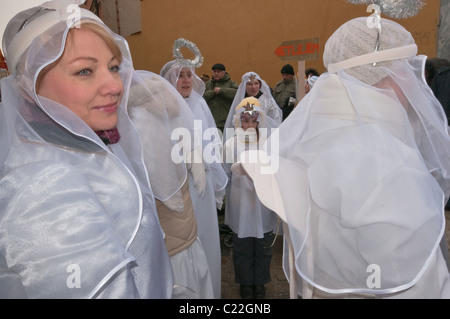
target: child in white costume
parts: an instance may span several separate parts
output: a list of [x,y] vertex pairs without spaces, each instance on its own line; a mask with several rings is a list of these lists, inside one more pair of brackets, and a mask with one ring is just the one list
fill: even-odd
[[443,111],[424,79],[425,56],[417,56],[417,47],[411,34],[396,22],[381,18],[381,35],[376,28],[370,28],[365,17],[351,20],[340,27],[325,44],[324,63],[328,71],[316,81],[314,88],[280,126],[279,139],[268,142],[268,149],[277,143],[279,147],[279,164],[272,174],[259,174],[262,164],[243,163],[244,169],[251,175],[260,199],[286,221],[293,247],[290,256],[295,268],[290,270],[290,282],[293,287],[299,274],[303,298],[331,298],[354,297],[389,298],[450,298],[449,273],[440,244],[445,231],[444,206],[450,194],[450,142],[447,120]]
[[233,258],[235,270],[235,281],[241,285],[241,298],[264,298],[264,285],[270,281],[270,270],[272,234],[277,222],[277,218],[275,214],[261,203],[257,196],[252,183],[248,176],[241,171],[234,168],[240,168],[231,164],[236,162],[242,152],[251,149],[257,149],[264,144],[274,124],[272,120],[266,116],[265,112],[261,109],[259,100],[253,97],[242,99],[240,104],[233,110],[233,122],[235,126],[235,136],[226,141],[224,146],[225,166],[229,174],[230,182],[226,198],[225,213],[225,223],[230,227],[234,234],[233,239]]
[[231,106],[230,111],[226,120],[224,128],[224,142],[234,135],[234,121],[233,123],[234,112],[243,99],[247,97],[254,97],[258,99],[260,103],[260,107],[271,121],[274,128],[280,125],[282,121],[282,111],[275,100],[267,83],[255,72],[248,72],[243,75],[237,91]]

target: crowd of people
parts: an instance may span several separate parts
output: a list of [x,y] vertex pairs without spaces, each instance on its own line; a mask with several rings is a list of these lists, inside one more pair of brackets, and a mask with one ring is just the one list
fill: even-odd
[[[233,263],[242,299],[264,299],[266,284],[271,281],[270,269],[273,240],[281,225],[285,249],[283,267],[295,298],[450,298],[449,256],[445,236],[445,206],[450,196],[450,143],[448,123],[450,68],[430,60],[425,69],[426,56],[417,55],[417,47],[410,33],[396,22],[382,18],[383,33],[369,27],[365,18],[355,18],[341,25],[326,42],[323,59],[327,72],[322,75],[310,68],[299,79],[290,63],[281,68],[281,80],[273,89],[253,70],[244,73],[239,84],[233,81],[222,63],[214,63],[211,76],[196,74],[196,66],[183,59],[169,60],[158,73],[134,69],[126,40],[113,32],[93,13],[82,8],[78,17],[69,16],[71,1],[52,0],[14,15],[4,31],[3,49],[10,74],[1,80],[0,135],[0,298],[86,298],[221,299],[221,260],[218,210],[225,210],[225,223],[233,233]],[[305,97],[298,99],[299,81],[304,81]]]

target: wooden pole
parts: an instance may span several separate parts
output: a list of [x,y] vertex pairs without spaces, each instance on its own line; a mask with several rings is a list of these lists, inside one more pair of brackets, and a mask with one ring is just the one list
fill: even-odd
[[298,60],[298,96],[296,97],[297,103],[305,96],[305,62],[304,60],[300,60],[299,62]]

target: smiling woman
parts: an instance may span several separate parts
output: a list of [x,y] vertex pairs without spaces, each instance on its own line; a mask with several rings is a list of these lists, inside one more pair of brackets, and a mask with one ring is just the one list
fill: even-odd
[[[204,98],[205,84],[196,74],[193,66],[188,67],[191,63],[177,59],[167,62],[159,73],[168,80],[186,102],[185,110],[192,115],[185,123],[188,128],[202,126],[198,132],[202,141],[197,145],[194,154],[199,154],[188,167],[188,176],[189,188],[194,212],[196,217],[198,237],[204,249],[212,283],[214,298],[221,298],[221,267],[220,238],[218,226],[218,219],[216,209],[221,209],[228,179],[221,163],[219,152],[221,144],[220,136],[212,115]],[[182,271],[174,273],[174,277],[182,277],[179,273],[190,273],[181,267],[174,267]],[[184,294],[180,297],[188,298],[193,295]],[[194,264],[200,264],[198,257]],[[207,151],[211,147],[217,151]],[[178,44],[176,40],[174,47]]]
[[[76,16],[68,16],[74,5],[74,0],[47,1],[40,6],[23,11],[11,19],[4,34],[6,59],[10,62],[10,76],[1,80],[2,100],[0,106],[0,251],[0,298],[172,298],[173,279],[171,266],[162,229],[157,216],[155,197],[144,165],[140,138],[126,111],[131,84],[142,82],[145,75],[138,75],[133,68],[127,44],[123,38],[111,32],[95,14],[80,8]],[[161,104],[168,102],[160,97]],[[165,91],[163,85],[158,92]]]
[[[95,131],[101,131],[115,129],[117,122],[117,111],[123,91],[123,84],[119,74],[119,67],[122,57],[117,45],[108,44],[103,40],[102,35],[94,24],[82,24],[81,29],[71,29],[69,33],[66,47],[63,56],[45,69],[43,75],[38,76],[37,93],[42,96],[63,104],[77,115]],[[110,48],[115,48],[116,55]],[[91,43],[96,43],[95,48]]]

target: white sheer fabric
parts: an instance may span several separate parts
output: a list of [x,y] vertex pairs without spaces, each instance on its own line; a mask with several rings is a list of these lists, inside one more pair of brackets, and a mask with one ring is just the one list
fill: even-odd
[[[448,124],[442,108],[427,85],[423,73],[426,56],[414,56],[375,63],[366,61],[349,69],[343,68],[335,74],[326,73],[319,77],[313,89],[279,127],[279,139],[271,139],[267,148],[279,147],[278,165],[272,168],[273,174],[259,174],[263,164],[242,164],[252,177],[261,200],[279,214],[287,223],[292,241],[296,270],[303,280],[303,287],[312,287],[313,297],[362,296],[428,298],[449,297],[448,271],[439,246],[445,230],[444,205],[450,193],[450,173]],[[324,59],[325,66],[374,52],[378,30],[366,26],[367,18],[357,18],[346,23],[332,35],[325,46]],[[411,34],[397,23],[383,19],[379,51],[415,44]]]
[[179,191],[187,178],[187,170],[186,161],[195,146],[193,127],[186,124],[194,121],[193,114],[186,108],[186,104],[175,88],[170,85],[159,75],[152,72],[140,70],[136,72],[131,85],[128,107],[128,112],[141,137],[144,150],[144,160],[155,196],[173,209],[178,210],[183,208],[175,209],[180,201]]
[[[201,127],[202,150],[205,172],[206,184],[203,192],[199,192],[197,188],[194,184],[194,177],[191,169],[189,179],[191,196],[197,220],[197,231],[208,261],[214,289],[214,297],[217,299],[221,298],[221,261],[220,238],[216,206],[221,207],[224,199],[228,178],[222,166],[222,141],[211,113],[206,102],[203,97],[205,86],[204,82],[196,75],[194,69],[190,69],[193,76],[193,87],[190,97],[184,98],[197,123],[189,123],[193,127]],[[166,79],[176,88],[179,74],[183,66],[176,61],[170,61],[161,69],[161,75]]]
[[171,257],[172,268],[174,269],[174,280],[173,299],[211,299],[216,298],[209,264],[202,243],[198,237],[197,240],[188,248],[172,256]]
[[[175,88],[159,75],[146,71],[135,71],[137,81],[133,81],[128,106],[128,112],[140,135],[144,151],[144,159],[152,186],[155,190],[155,197],[159,199],[169,208],[179,213],[183,213],[185,208],[183,202],[181,188],[188,178],[190,193],[193,205],[197,190],[197,185],[193,185],[193,178],[188,167],[194,167],[197,163],[191,163],[191,155],[196,147],[202,143],[195,140],[194,117],[187,104]],[[192,245],[170,257],[174,280],[173,298],[214,298],[211,275],[202,246],[197,239]],[[201,221],[197,221],[197,235],[199,235],[198,226]],[[215,203],[213,197],[212,204],[215,212]],[[199,162],[201,169],[204,170],[203,163]]]
[[[24,52],[17,64],[17,73],[1,80],[2,101],[0,105],[0,266],[0,298],[170,298],[172,294],[172,270],[156,212],[155,200],[142,159],[142,148],[138,135],[127,114],[126,107],[131,82],[136,78],[126,40],[112,33],[93,13],[82,9],[75,20],[69,21],[65,15],[54,16],[61,11],[48,11],[35,19],[35,27],[44,26],[39,34],[30,41],[28,46],[16,52],[9,50],[8,44],[24,23],[39,7],[21,13],[12,20],[5,32],[6,46],[5,51],[9,61],[18,52]],[[117,127],[121,135],[120,141],[108,148],[88,125],[63,105],[36,95],[36,78],[43,69],[61,56],[69,29],[81,21],[95,23],[110,32],[124,55],[120,73],[126,91],[121,102]],[[49,7],[65,8],[74,1],[60,1],[43,4]],[[29,32],[26,25],[21,34]],[[48,16],[52,23],[46,24]]]
[[247,97],[246,90],[246,84],[251,78],[258,80],[261,84],[260,91],[263,94],[257,98],[261,102],[261,107],[269,118],[273,119],[274,123],[271,127],[277,127],[282,121],[282,111],[276,102],[272,95],[270,88],[264,80],[255,72],[248,72],[243,75],[234,99],[231,105],[230,109],[229,114],[225,123],[223,135],[224,135],[223,142],[225,143],[229,138],[233,136],[233,131],[235,127],[233,122],[233,117],[235,113],[236,108],[245,97]]
[[[234,135],[227,140],[224,145],[224,165],[230,180],[227,190],[225,210],[225,223],[241,238],[252,237],[259,238],[263,238],[265,233],[276,230],[277,218],[273,211],[262,204],[256,193],[252,182],[248,175],[236,164],[239,160],[242,153],[249,150],[258,150],[263,148],[272,131],[276,126],[275,121],[268,116],[262,108],[258,99],[250,97],[242,101],[235,108],[232,122],[235,128]],[[245,110],[247,99],[253,110],[252,112],[257,112],[258,132],[251,128],[244,131],[241,122],[241,116]]]

